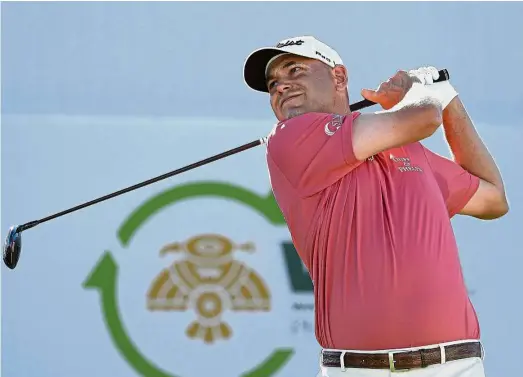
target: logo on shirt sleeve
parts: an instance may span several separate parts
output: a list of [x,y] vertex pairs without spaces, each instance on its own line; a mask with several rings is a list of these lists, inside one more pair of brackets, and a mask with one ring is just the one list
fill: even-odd
[[333,114],[331,120],[325,124],[325,129],[324,127],[325,133],[329,136],[333,136],[338,129],[342,126],[344,118],[343,116],[337,114]]

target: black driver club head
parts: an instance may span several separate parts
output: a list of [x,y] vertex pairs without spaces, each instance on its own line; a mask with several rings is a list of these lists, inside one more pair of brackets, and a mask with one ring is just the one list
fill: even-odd
[[9,230],[5,240],[3,251],[3,260],[6,266],[11,269],[15,268],[18,262],[21,252],[21,232],[18,232],[18,226],[12,226]]

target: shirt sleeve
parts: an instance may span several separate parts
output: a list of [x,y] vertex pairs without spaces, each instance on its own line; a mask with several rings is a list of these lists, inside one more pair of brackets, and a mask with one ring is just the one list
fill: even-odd
[[447,209],[449,213],[449,217],[452,217],[461,211],[478,189],[480,180],[463,168],[458,164],[451,160],[433,152],[423,146],[423,150],[440,189],[446,204]]
[[358,166],[362,162],[357,160],[354,154],[352,140],[352,130],[353,122],[360,113],[355,113],[345,116],[321,113],[308,113],[277,124],[269,137],[267,145],[267,157],[298,193],[302,196],[310,196],[328,187]]

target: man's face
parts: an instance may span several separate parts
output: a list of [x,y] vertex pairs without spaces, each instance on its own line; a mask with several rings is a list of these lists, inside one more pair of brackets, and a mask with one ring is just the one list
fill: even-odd
[[335,78],[330,67],[323,63],[317,60],[294,55],[283,55],[271,63],[267,75],[267,84],[270,95],[270,102],[274,113],[279,121],[289,119],[310,112],[331,112],[335,102],[336,95]]

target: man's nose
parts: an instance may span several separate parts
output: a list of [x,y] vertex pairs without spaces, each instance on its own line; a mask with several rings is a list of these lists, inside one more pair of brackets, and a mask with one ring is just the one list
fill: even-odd
[[287,83],[283,82],[277,85],[277,91],[282,94],[287,91],[291,88],[291,85]]

